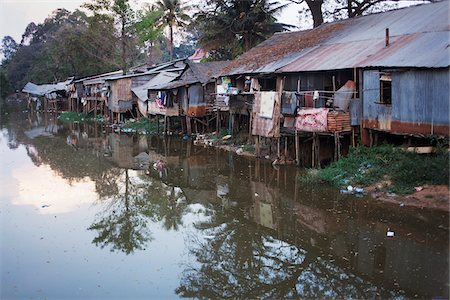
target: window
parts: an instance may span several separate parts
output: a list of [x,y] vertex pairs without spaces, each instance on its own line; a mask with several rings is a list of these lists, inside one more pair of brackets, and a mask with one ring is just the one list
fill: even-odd
[[385,73],[380,73],[380,103],[383,104],[388,104],[388,105],[392,104],[392,84],[391,73],[389,73],[383,72]]

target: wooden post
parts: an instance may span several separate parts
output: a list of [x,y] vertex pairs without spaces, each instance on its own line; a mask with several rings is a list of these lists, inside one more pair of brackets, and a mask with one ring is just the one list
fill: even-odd
[[165,115],[164,118],[164,133],[162,134],[166,135],[167,133],[167,115]]
[[311,134],[313,135],[312,140],[312,149],[311,160],[312,158],[311,164],[312,162],[312,168],[315,168],[315,147],[316,149],[315,144],[316,140],[315,137],[315,133]]
[[317,133],[316,136],[316,140],[317,138],[316,145],[317,149],[316,150],[316,158],[317,160],[316,165],[319,169],[320,167],[320,137]]
[[338,159],[338,133],[336,132],[334,132],[334,161],[337,161]]
[[255,149],[256,147],[255,151],[256,157],[260,157],[260,138],[259,136],[255,136]]
[[156,117],[157,123],[157,132],[159,135],[160,131],[159,116],[157,113]]
[[288,154],[288,138],[289,137],[285,136],[285,144],[284,151],[285,161],[287,160]]
[[186,121],[187,133],[190,137],[192,133],[191,128],[191,120],[189,116],[186,116]]
[[249,119],[249,138],[251,138],[252,134],[252,129],[253,115],[253,111],[250,111],[249,114],[250,114]]
[[338,153],[337,154],[338,160],[340,159],[341,155],[341,144],[340,139],[340,135],[338,132],[337,137],[338,146],[337,149]]
[[218,107],[217,106],[216,119],[216,134],[219,135],[220,133],[220,111]]
[[355,129],[352,125],[352,147],[354,148],[356,146],[355,135]]
[[235,117],[233,116],[235,116],[233,113],[232,114],[230,109],[231,117],[231,123],[230,134],[233,135],[235,130]]
[[281,154],[280,151],[281,153],[280,148],[280,137],[278,137],[277,140],[277,158],[280,158]]
[[297,129],[295,129],[295,147],[296,159],[296,163],[298,167],[300,164],[300,154],[299,149],[300,151],[299,146],[299,138]]

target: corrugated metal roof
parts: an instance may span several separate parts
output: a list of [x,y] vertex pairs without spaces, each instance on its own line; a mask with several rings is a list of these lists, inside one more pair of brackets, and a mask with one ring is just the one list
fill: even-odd
[[147,91],[153,87],[169,83],[179,76],[179,74],[178,73],[174,73],[168,72],[163,71],[150,80],[145,84],[132,89],[136,96],[143,101],[147,101]]
[[104,77],[118,75],[123,74],[123,71],[121,70],[117,70],[119,71],[116,71],[100,74],[87,77],[79,79],[73,82],[78,83],[90,80],[92,79]]
[[[442,1],[359,17],[322,25],[315,29],[291,33],[278,34],[256,47],[245,53],[230,66],[222,75],[315,71],[342,69],[357,67],[418,67],[433,68],[446,67],[450,66],[449,51],[450,40],[449,27],[449,1]],[[385,48],[385,40],[386,28],[389,28],[389,46]],[[275,52],[277,48],[281,49],[282,57]],[[290,42],[291,48],[287,47]]]
[[[230,64],[230,61],[222,61],[202,62],[196,63],[188,61],[189,69],[192,71],[192,75],[197,79],[197,81],[203,84],[209,82],[211,79],[216,78],[221,74],[222,70]],[[183,73],[182,78],[185,77]]]
[[27,83],[22,90],[22,92],[28,93],[33,95],[42,96],[58,91],[66,91],[69,84],[71,84],[72,80],[73,79],[68,79],[68,80],[54,84],[49,84],[37,85],[31,82]]
[[179,87],[196,83],[204,84],[219,76],[223,68],[227,66],[231,62],[227,61],[220,61],[210,62],[196,63],[188,61],[188,67],[178,80],[164,84],[158,85],[151,88],[153,90],[167,90],[174,89]]

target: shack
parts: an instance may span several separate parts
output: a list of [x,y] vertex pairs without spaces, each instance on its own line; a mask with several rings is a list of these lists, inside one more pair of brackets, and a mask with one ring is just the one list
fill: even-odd
[[[182,73],[175,78],[172,74],[160,74],[160,78],[156,78],[144,85],[133,90],[136,95],[141,94],[141,98],[147,96],[148,102],[148,113],[154,115],[163,115],[166,121],[165,123],[170,122],[167,117],[185,116],[185,122],[182,122],[183,131],[191,135],[193,125],[197,133],[208,129],[215,117],[215,79],[221,71],[229,62],[214,62],[196,63],[186,60],[186,66]],[[203,129],[197,127],[202,125]],[[144,94],[147,90],[147,95]],[[168,125],[165,130],[168,130]]]
[[137,117],[139,112],[138,105],[138,98],[132,91],[132,89],[143,85],[160,73],[163,72],[180,72],[185,68],[184,59],[181,59],[158,65],[143,73],[121,75],[107,78],[104,85],[107,91],[107,105],[111,115],[110,118],[114,121],[121,121],[124,113],[130,112],[133,117]]
[[53,84],[46,84],[38,85],[31,82],[27,83],[22,90],[22,92],[27,93],[28,106],[31,108],[33,107],[39,110],[41,105],[40,96],[43,100],[43,107],[44,111],[58,111],[67,109],[68,102],[69,88],[68,88],[74,78],[70,77],[66,81],[60,82]]
[[[289,152],[287,148],[292,144],[292,131],[295,136],[296,161],[300,161],[298,144],[300,140],[299,134],[309,141],[312,133],[312,165],[320,163],[319,146],[336,159],[340,154],[340,139],[344,136],[351,136],[347,143],[355,144],[355,134],[361,133],[363,143],[368,145],[374,143],[373,131],[401,135],[429,136],[434,135],[449,136],[449,63],[448,54],[449,34],[448,1],[442,1],[324,24],[314,29],[295,32],[279,33],[250,50],[234,61],[222,72],[222,93],[229,96],[230,111],[235,106],[243,106],[252,110],[249,120],[252,134],[257,140],[261,137],[278,139],[278,156],[280,156],[280,137],[284,136],[285,154]],[[334,136],[334,142],[318,141],[318,135]]]
[[104,87],[106,79],[122,74],[122,70],[117,70],[119,71],[110,72],[96,75],[84,78],[74,81],[73,85],[71,88],[72,91],[71,96],[73,102],[72,107],[77,111],[81,110],[85,113],[93,112],[96,114],[98,110],[103,114],[105,110],[107,98],[107,91]]

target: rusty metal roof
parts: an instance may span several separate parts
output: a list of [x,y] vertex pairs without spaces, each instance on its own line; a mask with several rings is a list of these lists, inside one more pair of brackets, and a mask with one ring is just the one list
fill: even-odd
[[58,91],[67,91],[67,89],[68,85],[72,83],[73,79],[74,78],[69,78],[69,79],[63,82],[59,82],[54,84],[46,84],[38,85],[31,82],[27,83],[22,90],[22,92],[23,92],[38,96],[42,96]]
[[187,61],[188,67],[180,77],[178,80],[177,80],[160,85],[154,86],[150,89],[155,90],[168,90],[177,88],[183,86],[192,84],[197,83],[205,84],[209,82],[213,79],[218,77],[225,66],[226,67],[231,61],[223,61],[205,62],[195,63],[191,61]]
[[[418,67],[433,68],[446,67],[450,66],[449,51],[450,40],[449,27],[449,0],[415,6],[321,25],[315,29],[290,33],[277,34],[244,54],[230,65],[222,74],[227,75],[239,74],[276,73],[345,69],[357,67]],[[385,47],[385,40],[386,28],[389,28],[389,46]]]

